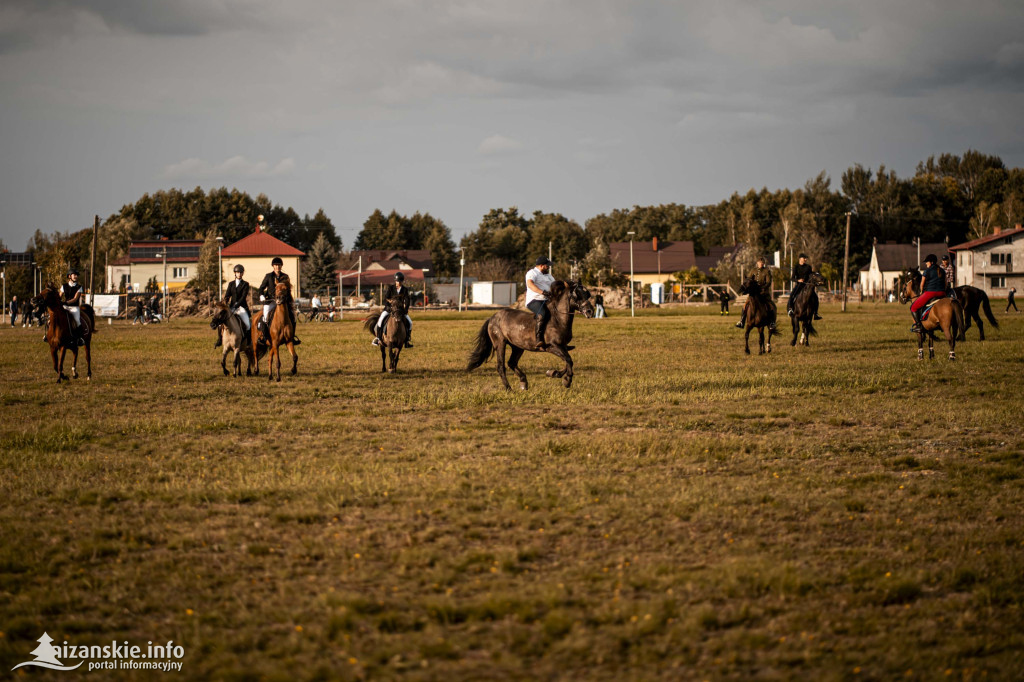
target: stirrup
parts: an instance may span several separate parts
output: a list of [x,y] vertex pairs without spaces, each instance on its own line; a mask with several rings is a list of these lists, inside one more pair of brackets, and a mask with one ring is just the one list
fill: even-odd
[[371,345],[374,346],[379,347],[381,344],[381,340],[376,337],[375,336],[372,340]]
[[823,319],[820,315],[816,314],[815,314],[813,319],[815,320],[819,320]]
[[301,342],[298,338],[293,336],[292,342],[293,346],[296,346],[301,344]]
[[741,329],[744,328],[744,321],[740,320],[742,321],[738,321],[734,326]]

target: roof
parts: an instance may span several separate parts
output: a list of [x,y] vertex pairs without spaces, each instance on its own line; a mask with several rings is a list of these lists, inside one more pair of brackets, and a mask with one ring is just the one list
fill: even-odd
[[431,251],[426,249],[364,249],[350,252],[350,257],[353,263],[362,255],[364,270],[367,265],[375,262],[386,263],[390,261],[402,261],[417,269],[426,268],[433,269]]
[[258,257],[265,256],[270,257],[277,256],[304,257],[305,253],[266,233],[261,231],[257,231],[224,248],[221,253],[222,257]]
[[393,284],[396,272],[402,272],[407,282],[424,282],[424,272],[420,269],[409,270],[405,269],[379,270],[363,270],[360,277],[357,269],[345,269],[336,271],[339,276],[343,276],[342,286],[356,286],[357,279],[362,286],[375,286],[381,284]]
[[918,256],[918,247],[912,244],[875,243],[874,249],[880,271],[901,271],[911,267],[919,266],[922,259],[929,254],[933,254],[940,258],[947,253],[948,249],[946,243],[921,243],[920,248],[920,260]]
[[[675,272],[688,270],[697,265],[693,241],[660,241],[633,242],[633,264],[632,269],[635,274],[646,274],[655,273],[670,274]],[[614,242],[609,244],[612,260],[620,272],[630,272],[630,242]]]
[[949,249],[951,251],[969,250],[983,245],[1009,237],[1015,237],[1024,232],[1024,228],[1019,227],[1012,230],[1008,230],[997,233],[959,244]]

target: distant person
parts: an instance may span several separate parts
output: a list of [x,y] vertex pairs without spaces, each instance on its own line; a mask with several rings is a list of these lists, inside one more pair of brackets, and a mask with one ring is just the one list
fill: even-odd
[[956,281],[955,265],[950,260],[948,255],[941,256],[941,264],[940,268],[945,278],[945,294],[952,300],[957,300],[955,291]]
[[945,297],[946,280],[943,272],[937,265],[938,260],[934,254],[927,254],[924,263],[926,267],[921,276],[920,285],[921,294],[914,302],[911,307],[911,313],[915,323],[910,330],[914,333],[922,333],[923,329],[920,315],[926,304],[933,299]]
[[314,294],[311,300],[311,315],[310,319],[315,319],[319,313],[322,306],[322,302],[317,293]]
[[134,318],[132,324],[134,325],[141,322],[143,325],[147,324],[144,308],[144,299],[140,297],[135,299],[134,310]]
[[33,320],[33,307],[32,300],[31,298],[25,302],[24,306],[21,310],[22,322],[22,327],[31,327]]
[[11,317],[11,326],[14,327],[18,315],[19,307],[16,294],[15,297],[14,295],[9,303],[9,309]]
[[1020,312],[1015,302],[1015,288],[1009,288],[1006,310],[1003,312],[1008,312],[1011,306],[1013,307],[1015,311]]
[[[266,274],[258,290],[260,300],[263,304],[263,314],[258,326],[261,332],[261,342],[265,345],[270,346],[269,326],[275,305],[276,284],[290,281],[289,276],[282,272],[283,266],[283,260],[279,257],[274,257],[271,262],[272,271]],[[300,345],[300,341],[294,333],[295,321],[293,316],[293,336],[292,341],[293,345]],[[290,313],[294,311],[286,311]]]
[[[760,293],[766,300],[770,302],[773,313],[773,318],[769,326],[772,332],[777,332],[774,316],[774,303],[772,300],[772,295],[773,283],[771,271],[764,256],[757,259],[757,268],[751,276],[760,289]],[[741,313],[741,317],[739,321],[735,326],[742,329],[745,327],[747,312],[750,302],[748,296],[748,303],[744,307]]]
[[730,313],[729,309],[730,299],[730,295],[727,290],[723,289],[719,294],[720,308],[720,315],[727,315]]
[[[248,305],[250,286],[243,278],[244,272],[244,265],[236,264],[233,269],[234,277],[233,281],[228,284],[224,296],[224,301],[232,314],[238,315],[243,325],[243,332],[248,333],[250,328],[249,309]],[[220,331],[218,331],[215,347],[220,347],[222,343]]]
[[[793,267],[791,277],[792,285],[787,307],[788,316],[794,316],[794,304],[797,296],[810,278],[813,272],[813,268],[808,262],[806,254],[801,253],[798,258],[798,263]],[[822,319],[815,310],[814,316],[814,320],[818,320]]]
[[71,332],[78,346],[84,345],[85,341],[81,334],[81,329],[80,306],[84,291],[83,287],[78,282],[79,272],[72,268],[68,273],[68,282],[62,286],[62,291],[63,307],[68,314],[69,320],[73,322]]
[[547,308],[547,294],[555,280],[549,273],[551,262],[546,256],[540,256],[535,263],[535,267],[526,273],[525,282],[527,290],[525,303],[527,308],[535,315],[535,335],[539,350],[546,350],[547,344],[543,341],[547,323],[550,317],[550,313]]
[[[405,275],[401,272],[397,272],[394,277],[395,284],[389,286],[384,296],[384,301],[399,301],[399,307],[408,311],[410,303],[410,290],[404,284]],[[375,337],[371,343],[375,346],[380,346],[383,342],[383,335],[385,327],[385,322],[390,312],[386,309],[379,315],[375,330]],[[412,348],[411,339],[411,333],[412,321],[407,311],[404,317],[406,329],[406,337],[404,348]]]
[[594,296],[595,318],[601,319],[606,317],[604,305],[604,299],[602,294],[599,293]]

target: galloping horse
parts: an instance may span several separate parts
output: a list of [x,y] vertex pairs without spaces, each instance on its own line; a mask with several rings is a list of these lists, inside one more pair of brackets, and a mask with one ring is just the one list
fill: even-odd
[[[293,363],[291,374],[297,374],[297,356],[294,346],[295,321],[293,315],[293,301],[290,280],[285,280],[276,284],[275,295],[276,310],[271,314],[269,334],[270,341],[268,362],[269,368],[268,380],[273,380],[276,358],[277,382],[281,382],[281,373],[280,346],[286,345],[292,357]],[[252,317],[251,332],[252,351],[256,364],[254,374],[259,375],[259,360],[268,350],[268,346],[259,344],[258,322],[262,316],[262,310]]]
[[813,320],[818,310],[819,301],[815,290],[816,286],[825,285],[825,280],[819,272],[812,272],[809,281],[805,282],[804,286],[793,301],[793,314],[791,318],[793,337],[790,346],[795,346],[798,341],[798,331],[801,331],[799,343],[809,347],[809,336],[818,334],[813,326]]
[[[74,355],[71,370],[73,378],[78,378],[77,368],[78,348],[75,338],[71,331],[70,315],[61,304],[58,286],[49,283],[32,302],[37,307],[45,306],[48,312],[48,318],[45,337],[49,345],[55,371],[58,375],[57,384],[69,378],[62,372],[66,352],[69,348]],[[95,330],[95,317],[93,307],[88,304],[81,304],[80,308],[81,328],[80,333],[84,341],[85,356],[87,364],[87,379],[91,381],[91,337]],[[58,361],[58,349],[61,355]]]
[[[403,299],[389,299],[385,301],[385,308],[389,314],[385,322],[382,337],[382,341],[379,346],[382,362],[381,372],[386,372],[394,373],[397,369],[400,353],[407,339],[407,331],[404,319],[408,311]],[[378,313],[373,315],[364,322],[364,328],[373,336],[377,322],[382,313]]]
[[[929,359],[934,359],[934,330],[940,329],[948,341],[949,349],[948,359],[956,361],[955,346],[959,329],[963,327],[964,313],[961,304],[948,298],[939,298],[927,311],[921,322],[922,331],[918,333],[918,359],[923,359],[923,345],[926,334],[928,338]],[[899,298],[900,304],[905,304],[921,295],[919,288],[921,276],[919,269],[915,267],[900,276]]]
[[958,340],[965,341],[965,331],[970,328],[972,319],[977,323],[981,342],[985,340],[984,326],[978,309],[981,309],[992,326],[998,328],[998,323],[992,312],[988,296],[984,290],[968,285],[955,288],[956,295],[964,310],[964,324],[961,328]]
[[[746,305],[745,342],[745,353],[750,355],[749,342],[749,337],[752,330],[756,327],[759,332],[759,354],[771,353],[771,338],[774,331],[771,326],[776,317],[775,304],[771,299],[764,296],[759,285],[751,274],[741,285],[740,293],[749,296]],[[768,336],[766,344],[764,328],[768,326]]]
[[[527,376],[517,365],[524,351],[540,352],[536,339],[534,316],[531,312],[506,308],[496,313],[485,322],[478,333],[476,345],[470,356],[466,370],[471,371],[485,362],[493,353],[497,353],[497,370],[505,390],[512,390],[506,376],[505,360],[506,345],[512,349],[508,365],[519,378],[521,390],[528,390]],[[569,355],[574,315],[579,312],[589,319],[595,312],[588,292],[580,282],[555,281],[551,286],[546,305],[552,315],[545,330],[544,340],[547,345],[546,351],[565,361],[564,370],[547,370],[547,377],[562,378],[565,388],[570,388],[573,378],[573,362]]]
[[246,376],[252,376],[253,353],[245,336],[244,325],[241,318],[231,312],[227,305],[222,302],[215,302],[217,310],[210,323],[212,329],[220,328],[221,342],[223,350],[222,357],[222,369],[225,376],[229,374],[226,364],[226,358],[229,352],[234,352],[233,360],[234,376],[240,376],[241,370],[241,361],[240,352],[245,355],[247,361]]

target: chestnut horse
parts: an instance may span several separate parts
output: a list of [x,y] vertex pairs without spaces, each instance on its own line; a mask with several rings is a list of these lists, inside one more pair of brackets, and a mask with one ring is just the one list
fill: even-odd
[[[66,352],[70,349],[74,355],[71,370],[73,378],[78,378],[77,368],[78,346],[72,333],[70,315],[64,308],[59,295],[59,288],[53,284],[48,284],[32,303],[38,308],[45,306],[48,312],[48,317],[45,338],[49,344],[55,372],[58,374],[57,383],[69,378],[62,372]],[[81,327],[80,334],[84,340],[84,347],[87,366],[87,380],[91,380],[91,338],[95,330],[95,317],[93,307],[88,304],[80,304]],[[61,355],[58,361],[58,349]]]
[[[948,360],[956,361],[955,346],[959,332],[964,327],[964,311],[960,303],[948,298],[938,298],[923,316],[921,327],[923,331],[918,333],[918,360],[923,359],[923,345],[926,334],[928,338],[929,359],[934,359],[935,330],[940,329],[948,341],[949,347]],[[919,288],[922,275],[917,267],[900,276],[899,298],[900,304],[905,304],[921,295]]]
[[241,373],[241,353],[245,355],[247,362],[246,375],[251,377],[253,360],[252,351],[245,336],[244,324],[239,316],[231,312],[227,305],[222,302],[214,302],[217,310],[210,323],[211,329],[218,329],[221,336],[222,356],[222,369],[225,376],[229,374],[226,364],[226,359],[229,352],[234,352],[233,359],[234,376],[238,377]]
[[[771,353],[771,337],[775,332],[771,326],[776,318],[776,311],[774,302],[762,293],[761,287],[751,274],[741,285],[740,293],[748,296],[745,307],[746,311],[745,334],[745,353],[750,355],[749,338],[752,329],[757,328],[759,332],[759,354]],[[768,326],[768,337],[766,342],[764,328]]]
[[[268,362],[269,368],[268,380],[274,380],[274,362],[276,358],[277,382],[281,382],[281,370],[280,347],[285,344],[292,357],[293,363],[291,374],[297,374],[297,356],[294,346],[295,321],[293,314],[293,301],[290,280],[285,280],[276,284],[275,291],[276,308],[271,315],[269,334],[270,341]],[[252,351],[256,363],[254,374],[259,375],[259,359],[267,353],[268,347],[259,343],[258,323],[263,314],[261,310],[252,317],[251,331]]]
[[[399,357],[407,338],[405,319],[408,310],[403,299],[390,299],[385,302],[385,306],[389,314],[385,322],[382,337],[382,342],[379,347],[382,361],[382,372],[394,373],[397,369]],[[375,328],[381,313],[377,313],[366,320],[363,326],[371,335],[375,335]]]
[[[466,370],[471,371],[483,364],[493,353],[497,354],[497,370],[505,390],[512,390],[506,375],[505,360],[506,346],[512,350],[508,365],[519,378],[521,390],[528,390],[527,376],[517,365],[524,351],[541,352],[536,340],[534,316],[532,312],[505,308],[496,313],[485,322],[478,333],[476,345],[470,356]],[[556,281],[551,286],[546,304],[551,315],[545,330],[544,340],[547,345],[545,350],[566,362],[563,370],[547,370],[546,375],[553,378],[562,378],[564,388],[570,388],[573,378],[573,362],[569,355],[574,315],[579,312],[588,318],[593,316],[594,310],[589,291],[579,282]]]

